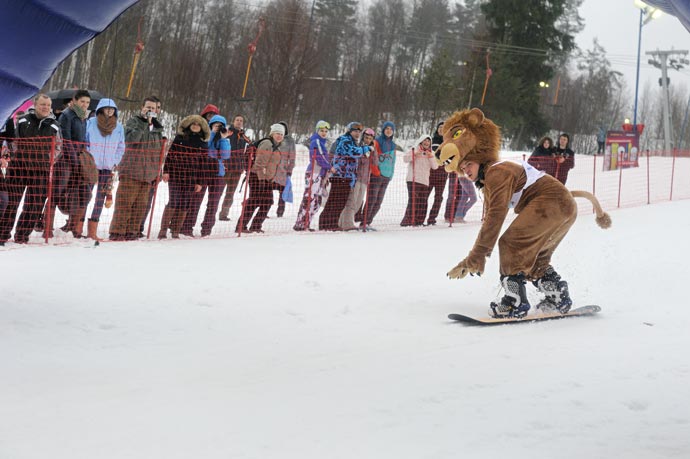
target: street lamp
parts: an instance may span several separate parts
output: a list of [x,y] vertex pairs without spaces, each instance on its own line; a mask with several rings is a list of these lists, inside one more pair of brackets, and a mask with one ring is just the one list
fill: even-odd
[[541,81],[540,80],[539,85],[542,88],[548,88],[549,86],[549,84],[547,82]]
[[640,15],[638,37],[638,47],[636,73],[635,95],[633,126],[634,132],[637,132],[637,109],[638,103],[639,81],[640,64],[641,42],[641,34],[643,26],[653,19],[660,17],[663,13],[660,9],[650,6],[640,0],[634,0],[634,6],[640,9]]

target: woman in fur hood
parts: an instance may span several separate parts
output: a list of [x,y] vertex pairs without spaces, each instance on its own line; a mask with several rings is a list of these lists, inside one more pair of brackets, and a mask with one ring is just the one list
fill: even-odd
[[161,223],[161,227],[158,238],[163,239],[167,237],[167,231],[170,227],[173,238],[179,238],[182,225],[189,210],[194,193],[199,193],[205,181],[205,173],[204,169],[208,152],[208,141],[210,137],[210,129],[206,120],[198,115],[192,115],[183,119],[178,126],[176,134],[165,161],[163,171],[163,181],[168,183],[169,195],[169,201],[165,208]]

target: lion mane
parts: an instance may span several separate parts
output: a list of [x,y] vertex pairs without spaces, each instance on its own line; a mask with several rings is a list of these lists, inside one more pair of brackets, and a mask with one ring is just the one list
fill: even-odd
[[455,172],[463,174],[459,167],[463,161],[474,161],[481,165],[497,161],[499,157],[500,143],[501,136],[499,127],[489,119],[485,117],[483,112],[477,108],[468,110],[456,111],[443,124],[443,142],[436,151],[436,158],[439,164],[444,167],[447,172]]

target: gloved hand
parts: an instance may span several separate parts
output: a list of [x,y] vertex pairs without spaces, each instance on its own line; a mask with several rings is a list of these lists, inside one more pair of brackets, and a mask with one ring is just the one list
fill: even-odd
[[468,274],[472,275],[476,274],[479,276],[483,273],[485,266],[485,262],[486,258],[484,256],[476,255],[471,253],[456,266],[447,273],[448,279],[459,279],[463,278]]

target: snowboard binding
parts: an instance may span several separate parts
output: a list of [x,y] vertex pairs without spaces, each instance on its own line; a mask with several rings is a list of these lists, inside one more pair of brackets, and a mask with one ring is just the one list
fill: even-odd
[[569,294],[567,282],[563,280],[559,274],[554,270],[552,266],[549,266],[544,275],[540,278],[534,281],[533,284],[545,297],[536,307],[546,312],[558,311],[563,314],[567,314],[573,304]]
[[501,276],[501,283],[505,291],[505,295],[501,298],[499,302],[491,302],[489,314],[495,318],[522,318],[526,316],[531,307],[528,300],[526,292],[526,283],[524,275],[518,274],[519,275]]

